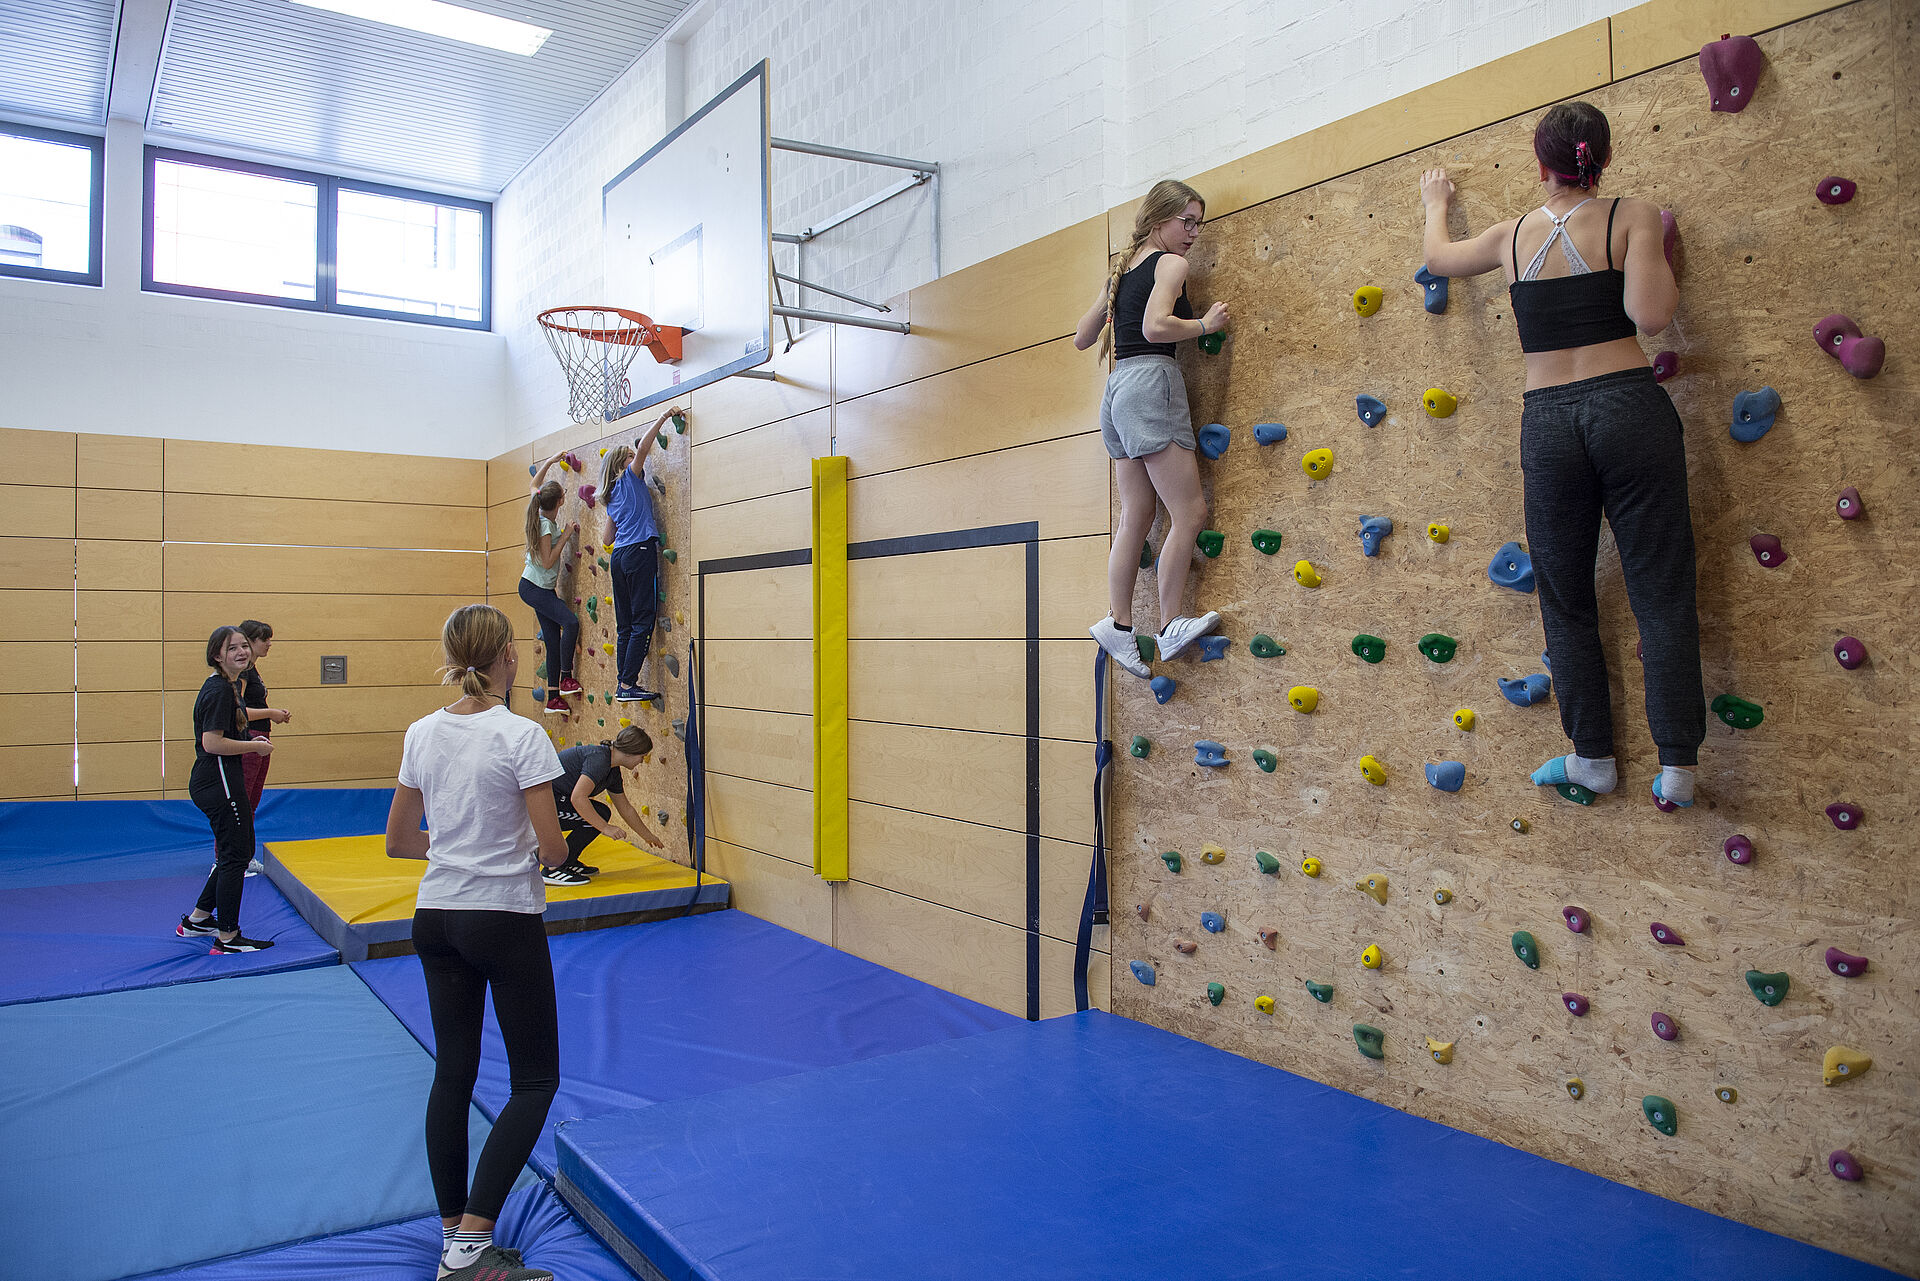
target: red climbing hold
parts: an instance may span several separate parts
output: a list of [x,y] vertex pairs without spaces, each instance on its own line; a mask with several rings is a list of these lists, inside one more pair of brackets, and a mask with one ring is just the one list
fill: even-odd
[[1841,491],[1836,502],[1836,510],[1841,519],[1850,521],[1858,519],[1864,515],[1864,507],[1857,488],[1849,486]]
[[1835,176],[1829,176],[1819,180],[1815,188],[1816,197],[1822,204],[1837,205],[1848,203],[1853,197],[1856,191],[1856,185],[1853,181]]
[[1710,91],[1712,112],[1738,113],[1751,102],[1766,58],[1757,42],[1746,35],[1729,35],[1701,47],[1698,64]]
[[1675,375],[1678,370],[1678,354],[1670,350],[1658,353],[1653,360],[1652,366],[1656,383],[1662,383]]
[[1787,555],[1780,541],[1776,536],[1765,534],[1757,534],[1750,537],[1749,542],[1750,548],[1756,559],[1763,567],[1776,568],[1787,559]]
[[1882,339],[1863,335],[1857,324],[1844,314],[1835,313],[1824,317],[1814,328],[1814,335],[1822,350],[1839,361],[1849,374],[1859,379],[1870,379],[1879,373],[1884,363],[1887,347]]
[[595,506],[597,490],[594,484],[582,484],[579,488],[578,493],[580,500],[586,507],[591,508]]

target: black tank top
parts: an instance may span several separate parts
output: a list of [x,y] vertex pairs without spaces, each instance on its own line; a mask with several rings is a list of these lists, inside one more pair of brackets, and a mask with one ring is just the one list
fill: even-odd
[[[1145,309],[1154,285],[1154,267],[1166,251],[1156,251],[1130,270],[1120,276],[1113,303],[1112,317],[1115,359],[1155,354],[1173,357],[1176,346],[1172,343],[1156,344],[1145,340],[1142,327]],[[1173,316],[1182,319],[1194,319],[1192,308],[1184,286],[1173,307]]]
[[1624,272],[1612,265],[1611,235],[1618,198],[1609,213],[1606,231],[1607,270],[1553,278],[1522,280],[1517,257],[1518,220],[1514,230],[1513,247],[1515,279],[1508,292],[1524,353],[1535,353],[1576,348],[1636,336],[1636,326],[1624,310]]

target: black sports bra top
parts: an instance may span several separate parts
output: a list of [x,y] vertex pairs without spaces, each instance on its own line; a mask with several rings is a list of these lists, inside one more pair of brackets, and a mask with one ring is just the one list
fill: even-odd
[[[1556,226],[1524,274],[1517,260],[1518,220],[1515,224],[1513,246],[1516,279],[1510,286],[1509,293],[1523,352],[1534,353],[1577,348],[1634,336],[1638,330],[1624,310],[1624,272],[1612,265],[1611,230],[1619,201],[1615,199],[1609,213],[1606,232],[1607,270],[1585,270],[1564,230],[1565,216],[1555,220]],[[1537,271],[1554,239],[1560,239],[1576,274],[1546,279],[1519,278]]]
[[[1154,285],[1154,266],[1165,251],[1156,251],[1120,277],[1113,302],[1112,313],[1115,359],[1154,354],[1174,357],[1174,343],[1151,343],[1145,340],[1142,329],[1145,309]],[[1184,286],[1171,311],[1179,319],[1194,319],[1192,309]]]

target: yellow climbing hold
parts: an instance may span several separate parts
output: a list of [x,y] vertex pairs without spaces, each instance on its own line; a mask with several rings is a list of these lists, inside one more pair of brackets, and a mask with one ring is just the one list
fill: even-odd
[[1571,1077],[1565,1083],[1565,1088],[1570,1098],[1576,1102],[1584,1096],[1585,1090],[1584,1080],[1577,1077]]
[[1525,818],[1519,817],[1515,817],[1510,821],[1510,826],[1513,831],[1520,834],[1527,834],[1530,830],[1530,823]]
[[607,655],[612,656],[615,652],[615,647],[613,643],[607,642],[602,645],[603,650]]
[[1386,773],[1382,764],[1373,755],[1365,755],[1360,759],[1359,766],[1363,775],[1369,783],[1375,786],[1384,786],[1387,780]]
[[1268,995],[1259,995],[1255,1001],[1256,1009],[1262,1013],[1269,1014],[1273,1013],[1275,1004],[1273,996]]
[[1318,688],[1307,686],[1296,686],[1289,689],[1287,696],[1288,701],[1295,710],[1303,714],[1310,714],[1316,710],[1319,697]]
[[1322,479],[1329,475],[1333,464],[1333,454],[1331,449],[1323,447],[1309,451],[1301,459],[1301,468],[1311,479]]
[[1464,731],[1473,731],[1476,721],[1476,714],[1471,708],[1458,708],[1451,718],[1456,727]]
[[1301,865],[1301,872],[1309,878],[1317,878],[1321,874],[1322,868],[1321,860],[1311,856],[1303,858]]
[[1219,864],[1225,858],[1225,852],[1223,848],[1214,844],[1208,844],[1203,846],[1201,854],[1202,861],[1209,864]]
[[1823,1062],[1823,1084],[1830,1086],[1838,1082],[1860,1076],[1872,1066],[1872,1059],[1864,1053],[1835,1044],[1826,1051]]
[[1371,316],[1377,312],[1381,305],[1384,297],[1383,291],[1379,286],[1368,285],[1361,287],[1354,292],[1352,301],[1355,311],[1363,317]]
[[613,598],[611,595],[607,595],[603,598],[606,605],[611,606],[614,604]]
[[1303,559],[1296,563],[1293,572],[1297,582],[1304,587],[1311,588],[1316,588],[1320,585],[1322,580],[1312,564],[1308,561]]
[[1450,535],[1450,529],[1448,525],[1436,522],[1430,522],[1426,528],[1427,537],[1436,544],[1443,544],[1449,541]]
[[1440,1042],[1428,1037],[1426,1043],[1432,1057],[1437,1063],[1446,1064],[1451,1062],[1455,1042]]
[[1362,966],[1369,969],[1380,969],[1383,962],[1383,955],[1377,945],[1369,945],[1362,954],[1361,961]]
[[1375,874],[1355,883],[1356,889],[1374,899],[1379,905],[1385,905],[1388,894],[1388,878],[1386,874]]
[[1456,398],[1450,393],[1436,386],[1427,390],[1424,395],[1423,402],[1426,410],[1431,417],[1444,418],[1451,416],[1457,408]]
[[599,456],[605,457],[609,450],[607,447],[602,447],[599,451]]

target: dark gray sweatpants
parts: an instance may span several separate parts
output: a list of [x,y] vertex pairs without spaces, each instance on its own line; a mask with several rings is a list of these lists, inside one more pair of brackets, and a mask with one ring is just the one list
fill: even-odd
[[1595,571],[1601,517],[1612,527],[1642,645],[1648,722],[1662,765],[1693,767],[1705,735],[1706,713],[1699,654],[1695,553],[1681,422],[1667,394],[1644,367],[1525,392],[1521,439],[1526,529],[1537,585],[1551,673],[1565,731],[1582,757],[1606,757],[1614,753],[1608,678],[1599,634]]

